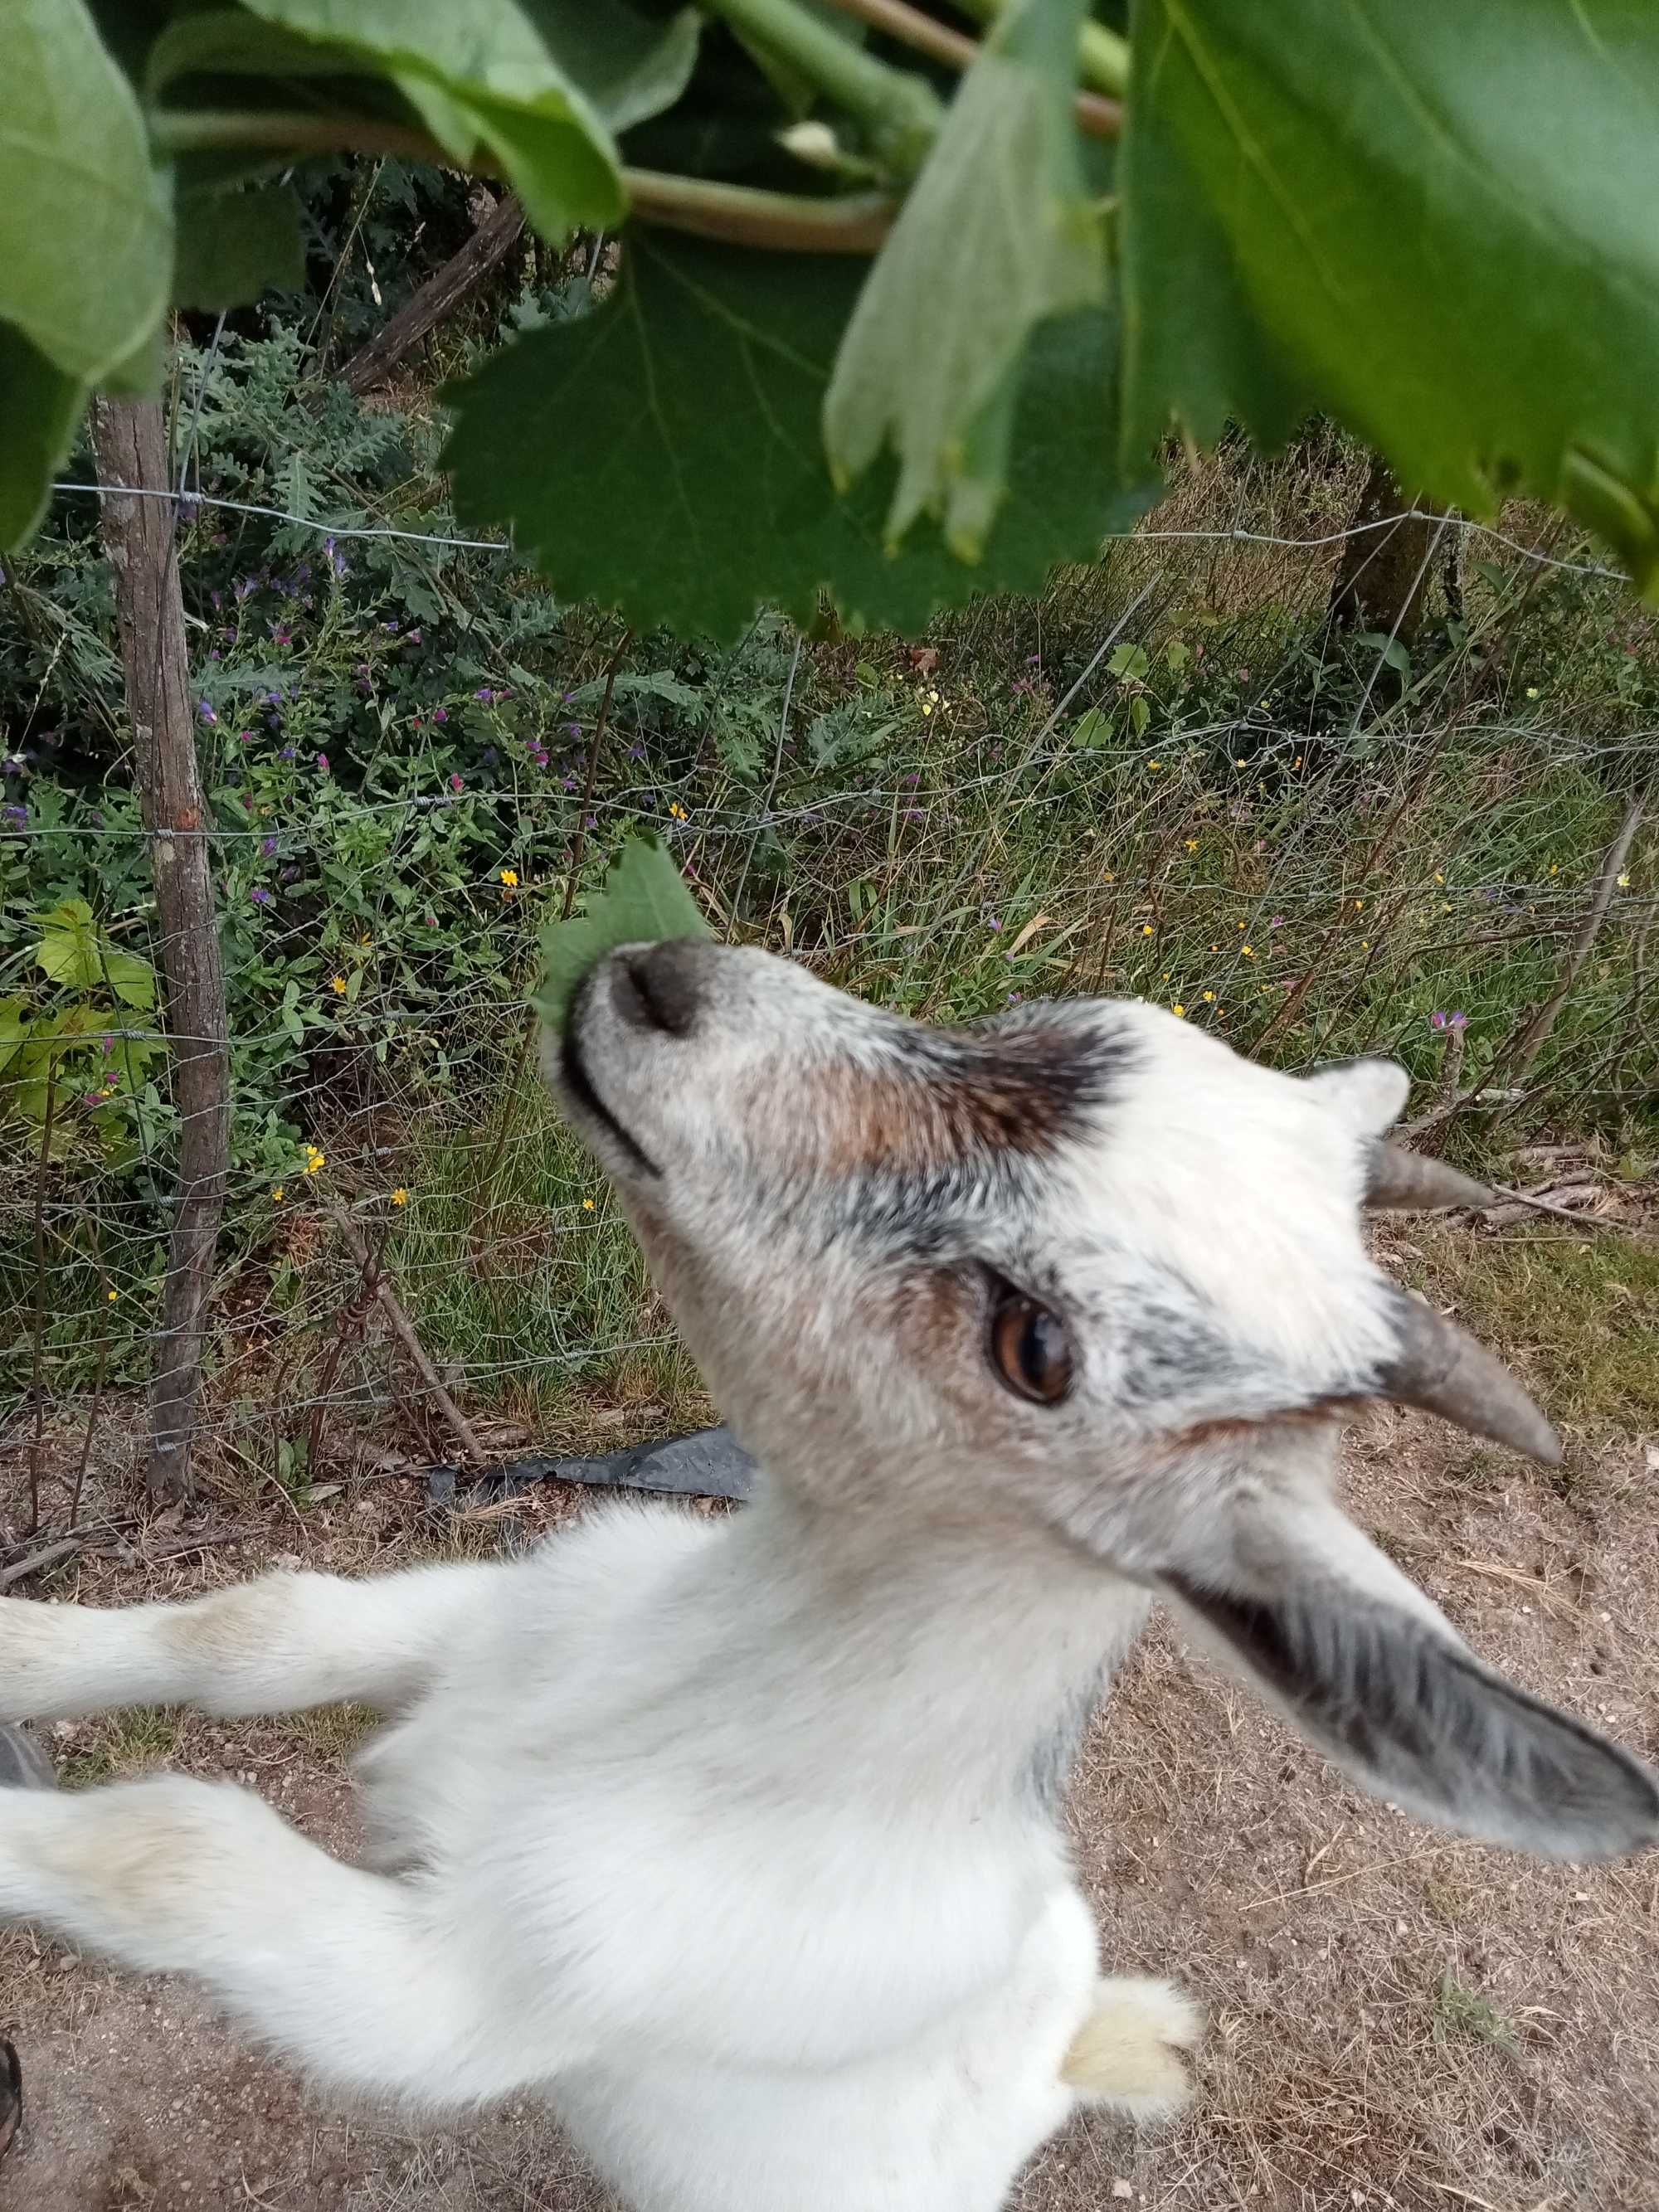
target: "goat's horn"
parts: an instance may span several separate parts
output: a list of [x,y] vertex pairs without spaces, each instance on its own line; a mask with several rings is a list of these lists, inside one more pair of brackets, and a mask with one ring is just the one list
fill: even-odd
[[1470,1336],[1417,1298],[1402,1293],[1397,1310],[1399,1346],[1378,1379],[1377,1392],[1393,1401],[1432,1412],[1470,1431],[1520,1451],[1547,1465],[1559,1465],[1563,1454],[1557,1434],[1510,1373]]
[[1450,1206],[1485,1206],[1492,1203],[1493,1193],[1486,1187],[1434,1158],[1413,1152],[1382,1139],[1371,1146],[1364,1202],[1372,1207],[1428,1210]]

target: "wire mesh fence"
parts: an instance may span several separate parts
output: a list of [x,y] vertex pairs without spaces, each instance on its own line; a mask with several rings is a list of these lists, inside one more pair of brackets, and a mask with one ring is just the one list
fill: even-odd
[[[209,1317],[208,1459],[300,1486],[362,1437],[396,1429],[443,1455],[448,1416],[579,1431],[607,1407],[684,1404],[696,1384],[606,1190],[544,1101],[526,1010],[540,930],[638,826],[667,841],[720,932],[795,957],[845,988],[932,1021],[966,1022],[1026,997],[1091,991],[1147,998],[1284,1066],[1377,1050],[1408,1065],[1422,1140],[1481,1158],[1551,1127],[1637,1139],[1652,1126],[1659,1054],[1646,959],[1659,896],[1640,830],[1659,761],[1659,651],[1617,576],[1519,511],[1495,528],[1419,515],[1428,599],[1414,638],[1333,623],[1328,611],[1359,463],[1327,453],[1314,464],[1189,467],[1148,524],[1030,601],[986,600],[940,622],[925,644],[796,631],[769,615],[729,650],[641,638],[514,574],[507,552],[438,526],[319,519],[314,501],[193,498],[180,553],[200,676],[199,733],[232,1036],[233,1160]],[[108,623],[70,522],[3,603],[32,685],[13,688],[0,885],[0,1268],[9,1441],[72,1487],[96,1441],[132,1430],[155,1354],[179,1138],[148,855],[118,713],[94,707]],[[485,563],[489,591],[516,596],[514,631],[480,641],[452,568],[348,578],[363,552]],[[77,755],[50,735],[102,716],[102,738]],[[237,530],[270,532],[245,590]]]

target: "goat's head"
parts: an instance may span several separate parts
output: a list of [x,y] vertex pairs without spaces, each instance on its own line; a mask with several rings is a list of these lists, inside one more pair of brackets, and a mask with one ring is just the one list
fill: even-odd
[[1089,1000],[1024,1006],[967,1031],[944,1032],[866,1006],[764,953],[688,942],[623,949],[601,961],[580,989],[549,1069],[571,1117],[614,1179],[676,1318],[738,1432],[784,1481],[846,1513],[884,1512],[1022,1540],[1033,1532],[1163,1594],[1357,1779],[1426,1816],[1487,1838],[1570,1857],[1614,1853],[1659,1835],[1659,1790],[1636,1761],[1482,1668],[1435,1608],[1345,1516],[1332,1497],[1340,1419],[1368,1399],[1416,1403],[1545,1460],[1559,1456],[1553,1433],[1511,1378],[1470,1340],[1398,1290],[1371,1261],[1361,1232],[1362,1203],[1442,1204],[1479,1195],[1476,1185],[1385,1146],[1407,1084],[1396,1066],[1365,1060],[1297,1080],[1242,1060],[1212,1036],[1147,1005]]

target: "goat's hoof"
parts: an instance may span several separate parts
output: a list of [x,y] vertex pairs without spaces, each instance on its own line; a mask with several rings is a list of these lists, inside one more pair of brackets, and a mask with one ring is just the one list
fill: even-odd
[[1163,2118],[1182,2110],[1190,2100],[1192,2084],[1182,2054],[1196,2045],[1202,2035],[1202,2016],[1191,2001],[1171,1984],[1155,1978],[1117,1977],[1103,1978],[1097,1986],[1094,2008],[1074,2036],[1061,2068],[1061,2080],[1085,2098],[1139,2120]]

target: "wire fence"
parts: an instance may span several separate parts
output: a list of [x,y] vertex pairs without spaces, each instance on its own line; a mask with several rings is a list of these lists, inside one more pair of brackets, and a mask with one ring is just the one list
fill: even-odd
[[[430,670],[420,706],[392,715],[373,666],[322,611],[271,651],[283,681],[228,693],[204,655],[201,747],[212,797],[209,844],[231,1015],[234,1146],[209,1327],[208,1467],[252,1468],[296,1492],[365,1441],[393,1437],[446,1456],[447,1403],[489,1435],[586,1433],[596,1413],[684,1407],[696,1387],[610,1198],[540,1095],[525,1006],[541,929],[635,826],[663,836],[722,932],[804,960],[836,983],[928,1019],[963,1022],[1025,997],[1085,991],[1147,997],[1285,1066],[1371,1049],[1406,1060],[1425,1140],[1488,1158],[1540,1133],[1650,1130],[1659,1066],[1647,949],[1659,906],[1644,814],[1659,767],[1659,649],[1615,570],[1558,553],[1524,513],[1497,527],[1415,512],[1434,570],[1426,644],[1327,619],[1335,560],[1360,531],[1324,525],[1351,480],[1311,492],[1291,473],[1267,491],[1212,474],[1033,601],[985,600],[941,623],[926,643],[799,635],[769,616],[727,653],[617,635],[593,611],[562,611],[530,653],[497,672]],[[9,1162],[0,1205],[5,1442],[70,1497],[94,1456],[131,1448],[156,1348],[179,1131],[147,849],[121,743],[93,777],[25,756],[46,679],[32,697],[0,704],[15,733],[0,844],[0,1127]],[[336,550],[353,542],[510,559],[495,543],[195,492],[184,516],[253,519]],[[314,699],[349,696],[362,727],[344,758],[308,743]],[[198,640],[240,635],[218,611],[195,622]],[[1261,508],[1312,507],[1302,529]]]

